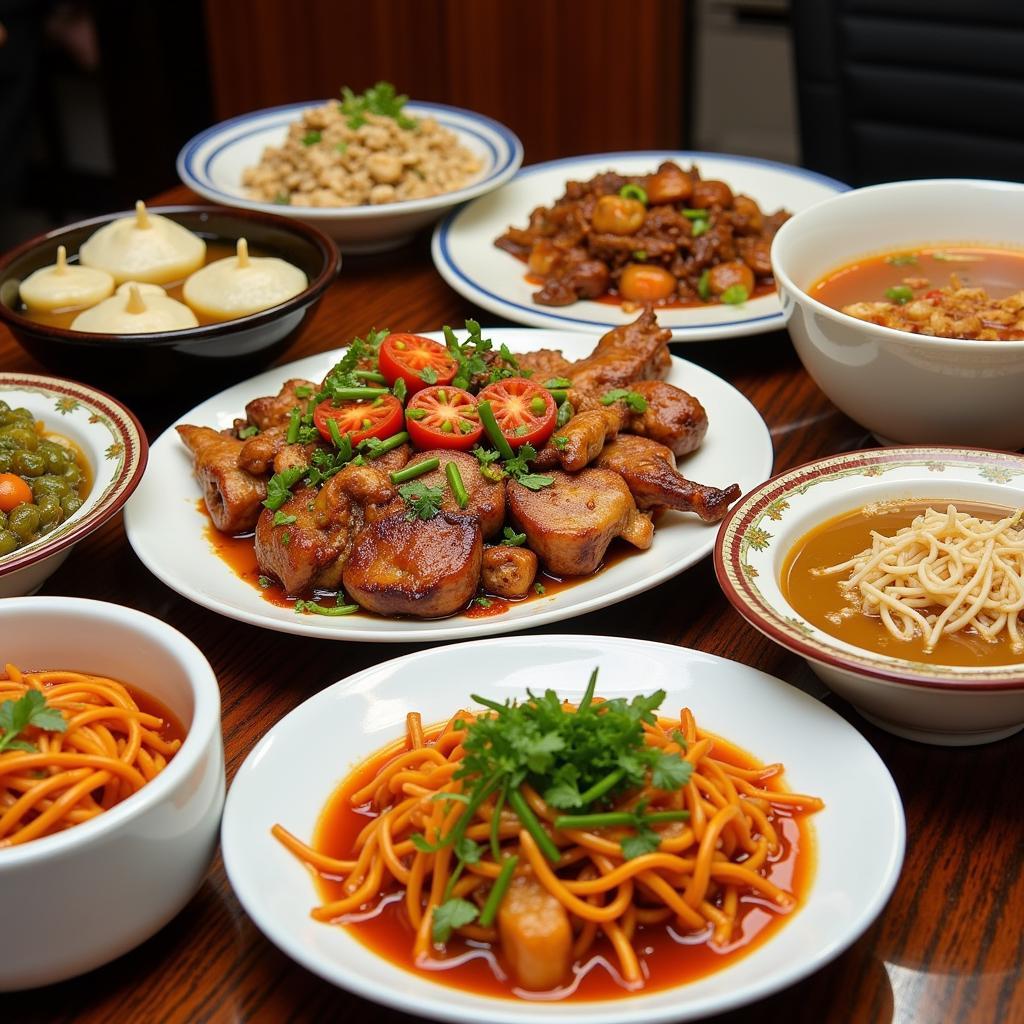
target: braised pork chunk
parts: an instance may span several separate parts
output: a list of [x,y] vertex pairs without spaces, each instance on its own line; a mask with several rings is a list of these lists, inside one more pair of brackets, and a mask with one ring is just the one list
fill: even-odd
[[637,510],[636,505],[626,485],[618,474],[604,469],[587,469],[575,475],[552,470],[553,485],[534,492],[513,481],[507,486],[510,518],[527,536],[527,543],[550,572],[558,576],[588,575],[599,567],[612,540],[620,536],[638,548],[647,549],[653,540],[653,528],[650,518]]

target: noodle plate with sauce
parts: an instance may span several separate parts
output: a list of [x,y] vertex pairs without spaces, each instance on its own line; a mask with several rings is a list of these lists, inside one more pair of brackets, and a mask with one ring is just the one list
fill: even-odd
[[722,739],[699,729],[688,708],[673,720],[655,715],[666,693],[612,700],[595,699],[596,670],[579,705],[565,703],[552,691],[503,705],[474,696],[488,711],[458,713],[447,723],[425,731],[417,714],[408,715],[407,735],[356,768],[324,809],[314,847],[307,845],[276,824],[273,834],[317,874],[326,901],[311,912],[315,920],[351,926],[353,934],[384,955],[460,987],[528,998],[622,995],[638,989],[678,985],[684,976],[712,972],[749,949],[796,906],[810,856],[799,818],[824,806],[817,798],[789,793],[781,784],[782,765],[762,765]]

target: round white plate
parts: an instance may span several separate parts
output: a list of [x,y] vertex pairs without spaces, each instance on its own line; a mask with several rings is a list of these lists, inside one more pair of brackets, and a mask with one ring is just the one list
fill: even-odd
[[461,144],[479,159],[482,169],[475,179],[463,188],[431,197],[385,204],[348,207],[306,207],[274,204],[250,199],[242,183],[242,170],[259,163],[265,147],[283,143],[290,124],[298,120],[306,109],[324,104],[325,99],[264,109],[235,117],[206,129],[187,142],[177,156],[176,167],[180,180],[188,187],[212,202],[300,219],[329,233],[345,252],[373,252],[396,247],[418,229],[434,222],[446,209],[495,189],[513,176],[523,160],[523,147],[515,133],[489,117],[455,107],[430,103],[408,103],[404,109],[411,117],[430,117],[455,134]]
[[[555,1024],[566,1022],[641,1024],[695,1019],[750,1003],[803,978],[838,956],[868,928],[893,892],[904,854],[905,824],[899,794],[884,764],[863,737],[837,714],[799,690],[749,667],[699,652],[643,641],[593,636],[513,637],[437,648],[388,661],[326,688],[285,717],[263,737],[240,768],[228,796],[222,826],[222,850],[228,877],[242,905],[265,935],[289,956],[324,979],[364,997],[413,1014],[447,1021]],[[817,866],[807,901],[771,940],[714,975],[674,988],[615,1000],[550,1003],[488,997],[446,986],[380,958],[341,927],[314,922],[308,912],[319,900],[307,869],[270,835],[275,822],[308,840],[327,798],[355,764],[403,733],[407,711],[422,711],[425,722],[441,721],[465,705],[474,686],[495,700],[524,696],[527,688],[551,687],[570,699],[581,696],[593,667],[600,667],[599,693],[608,697],[667,690],[666,709],[690,706],[701,726],[728,738],[765,762],[783,761],[790,787],[822,797],[826,808],[810,818],[817,840]]]
[[[662,161],[672,159],[686,166],[695,162],[704,178],[725,180],[735,192],[751,195],[767,213],[782,208],[797,212],[850,187],[814,172],[762,159],[700,152],[647,151],[634,153],[608,153],[556,160],[523,168],[509,184],[450,213],[435,229],[431,250],[436,268],[451,287],[479,306],[515,322],[537,327],[599,332],[632,321],[636,316],[608,303],[580,301],[566,307],[545,307],[531,300],[537,286],[525,281],[525,264],[495,246],[494,242],[510,225],[525,226],[534,207],[551,204],[564,193],[567,180],[583,181],[610,169],[626,174],[652,173]],[[741,306],[717,305],[694,308],[669,308],[658,311],[659,322],[672,331],[674,341],[699,341],[761,333],[785,326],[778,296],[774,294],[753,299]]]
[[[152,445],[148,471],[125,513],[127,537],[139,558],[162,581],[192,601],[233,618],[280,631],[334,639],[385,642],[432,641],[484,636],[527,628],[593,611],[644,591],[672,577],[711,553],[718,528],[685,513],[668,512],[657,522],[652,549],[623,558],[598,574],[560,592],[516,604],[503,614],[474,619],[461,616],[435,620],[389,619],[360,614],[337,618],[299,614],[268,602],[212,551],[203,531],[207,520],[196,504],[201,493],[191,471],[191,458],[172,426]],[[754,407],[732,386],[699,366],[674,358],[668,381],[696,395],[708,412],[710,427],[703,446],[680,461],[679,469],[691,479],[720,487],[737,481],[744,493],[771,474],[773,454],[769,431]],[[338,351],[319,354],[271,370],[224,391],[194,408],[176,422],[228,429],[250,399],[276,393],[284,381],[295,376],[320,381],[343,354]],[[505,342],[513,352],[549,347],[561,348],[569,359],[583,358],[593,349],[593,339],[579,335],[516,329],[484,331],[498,345]]]

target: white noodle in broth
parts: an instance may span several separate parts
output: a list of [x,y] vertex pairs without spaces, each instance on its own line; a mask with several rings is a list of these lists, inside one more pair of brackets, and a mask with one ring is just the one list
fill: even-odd
[[1024,528],[1019,528],[1024,508],[994,523],[959,511],[950,504],[944,513],[930,508],[890,538],[872,530],[872,545],[839,565],[813,570],[815,575],[851,574],[838,585],[858,600],[861,613],[879,617],[893,637],[906,641],[923,636],[925,652],[931,652],[942,635],[973,628],[979,636],[993,643],[1007,636],[1014,651],[1024,651],[1019,615],[1024,607]]

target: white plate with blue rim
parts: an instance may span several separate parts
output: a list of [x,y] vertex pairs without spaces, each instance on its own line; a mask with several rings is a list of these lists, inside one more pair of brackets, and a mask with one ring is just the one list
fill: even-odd
[[[342,680],[311,697],[270,729],[239,768],[226,801],[221,837],[225,867],[234,892],[259,929],[289,957],[331,983],[372,1001],[424,1018],[478,1024],[654,1024],[694,1020],[749,1004],[803,979],[841,954],[869,927],[888,901],[899,876],[905,848],[905,819],[897,788],[883,762],[857,730],[832,710],[796,688],[748,666],[700,652],[647,641],[598,636],[547,636],[506,638],[432,648],[382,663]],[[552,1002],[492,996],[444,983],[430,972],[413,971],[377,954],[348,928],[314,921],[309,910],[320,901],[310,871],[270,834],[275,822],[308,842],[327,799],[356,765],[405,733],[405,714],[420,711],[425,723],[442,722],[469,705],[473,689],[498,702],[548,688],[577,703],[595,666],[600,669],[597,693],[605,698],[666,690],[665,714],[689,706],[701,728],[725,737],[764,763],[782,762],[789,788],[820,797],[826,806],[807,819],[815,846],[815,871],[798,909],[765,942],[714,972],[659,990],[624,993],[621,998],[573,998]],[[370,1011],[354,1007],[353,1019],[369,1019]]]
[[259,163],[265,147],[283,144],[290,125],[300,119],[304,110],[327,102],[321,100],[277,106],[234,117],[202,131],[184,145],[175,161],[179,177],[186,186],[212,202],[233,207],[258,210],[304,221],[330,234],[344,253],[380,252],[401,246],[418,230],[433,223],[452,206],[479,197],[511,179],[523,160],[523,147],[517,136],[499,122],[468,110],[435,103],[409,102],[402,111],[412,118],[431,118],[455,134],[460,144],[478,157],[482,169],[466,187],[432,197],[375,205],[344,207],[306,207],[274,204],[250,199],[242,182],[242,171]]
[[[432,245],[434,264],[448,284],[471,302],[514,322],[536,327],[602,333],[636,318],[617,304],[585,300],[561,307],[545,307],[532,301],[537,285],[528,282],[524,263],[493,244],[511,225],[525,227],[534,208],[551,204],[564,193],[567,180],[585,181],[606,170],[635,175],[652,173],[662,161],[672,160],[686,167],[695,164],[704,179],[724,180],[734,192],[751,196],[766,213],[782,208],[795,213],[850,187],[816,172],[758,158],[689,151],[647,151],[608,153],[567,158],[524,167],[508,184],[451,212],[435,229]],[[658,310],[659,323],[672,331],[674,342],[701,341],[758,334],[784,328],[785,318],[776,292],[736,305],[715,304],[697,307],[668,307]]]
[[[191,457],[172,426],[152,444],[147,474],[125,512],[125,531],[137,555],[158,578],[185,597],[216,612],[258,626],[300,635],[370,642],[431,642],[507,633],[581,615],[627,599],[679,574],[712,552],[718,528],[684,512],[670,511],[659,517],[651,549],[631,552],[567,587],[512,604],[500,613],[478,617],[462,614],[440,619],[390,618],[364,613],[341,617],[301,614],[267,600],[259,588],[241,578],[211,547],[206,516],[198,504],[202,492],[193,475]],[[737,482],[743,494],[770,476],[774,453],[768,428],[752,404],[734,386],[695,364],[674,357],[667,380],[697,397],[708,413],[709,429],[701,448],[679,460],[679,470],[690,479],[721,487]],[[176,421],[228,429],[250,399],[276,393],[289,377],[320,381],[344,352],[324,352],[265,372],[206,400]],[[593,350],[593,339],[584,335],[519,329],[498,329],[485,332],[495,345],[507,344],[513,352],[559,347],[570,361],[582,358]],[[425,335],[444,341],[440,333]]]

